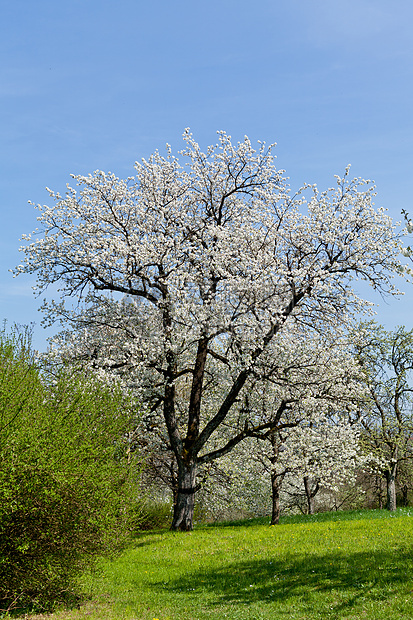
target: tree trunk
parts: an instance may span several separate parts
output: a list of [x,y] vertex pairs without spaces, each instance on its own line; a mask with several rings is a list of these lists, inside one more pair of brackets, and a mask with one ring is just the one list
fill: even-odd
[[271,526],[279,523],[280,516],[281,512],[280,505],[280,495],[281,487],[284,475],[276,474],[273,470],[271,473],[272,503],[272,509]]
[[178,488],[174,508],[174,512],[171,530],[176,531],[191,531],[193,528],[193,522],[196,487],[195,489],[196,473],[197,467],[196,462],[186,463],[182,462],[178,464]]
[[315,488],[312,493],[311,491],[311,487],[310,482],[308,476],[305,476],[303,480],[304,480],[304,485],[306,496],[307,501],[308,513],[310,515],[314,514],[314,505],[315,503],[314,498],[317,493],[319,489],[319,485],[318,481]]
[[385,471],[385,475],[387,488],[387,500],[386,509],[390,511],[396,511],[396,487],[395,483],[396,479],[396,475],[397,463],[393,462],[390,468]]
[[270,459],[271,463],[271,479],[272,501],[272,507],[271,526],[279,523],[281,511],[280,504],[280,493],[283,480],[286,474],[286,471],[276,474],[276,467],[278,460],[278,456],[282,443],[278,433],[274,430],[272,430],[269,437],[272,447],[272,455]]

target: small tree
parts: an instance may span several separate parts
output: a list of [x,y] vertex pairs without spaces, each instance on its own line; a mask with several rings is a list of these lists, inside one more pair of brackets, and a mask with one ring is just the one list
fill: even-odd
[[[296,496],[301,495],[305,500],[308,514],[313,514],[315,510],[315,498],[320,489],[336,491],[345,484],[354,482],[356,467],[360,462],[359,439],[359,430],[358,425],[352,424],[342,417],[333,414],[318,419],[316,423],[310,422],[304,426],[293,429],[284,443],[277,467],[280,469],[288,467],[290,487],[294,479],[296,490]],[[300,491],[296,488],[300,485]]]
[[[384,293],[394,290],[389,279],[399,271],[400,242],[388,215],[373,207],[374,188],[366,181],[337,177],[336,187],[320,194],[314,186],[306,186],[293,196],[282,173],[275,168],[271,148],[261,144],[256,152],[248,139],[234,145],[224,132],[219,133],[219,143],[203,152],[187,131],[181,165],[169,149],[166,158],[157,153],[136,166],[136,176],[125,180],[103,172],[74,177],[80,193],[69,187],[65,196],[49,192],[56,204],[38,208],[42,235],[25,247],[26,261],[15,272],[38,273],[37,291],[42,292],[51,284],[58,284],[62,302],[43,305],[49,320],[59,319],[92,331],[97,349],[86,333],[84,340],[76,343],[78,356],[100,356],[103,367],[133,366],[141,394],[151,411],[160,408],[177,467],[178,487],[172,529],[189,530],[192,526],[198,467],[227,453],[239,442],[256,430],[253,419],[245,418],[245,433],[210,451],[207,444],[231,414],[240,414],[245,394],[254,389],[256,368],[264,354],[270,356],[286,326],[298,322],[309,330],[346,325],[352,312],[365,309],[365,303],[358,299],[350,287],[352,278],[362,278]],[[84,310],[65,308],[64,297],[76,297],[85,302]],[[101,329],[113,332],[109,340],[97,338]],[[224,390],[219,379],[224,373],[227,377]],[[110,349],[116,335],[116,352]],[[119,302],[117,294],[127,298]],[[283,371],[273,367],[271,373]],[[272,376],[261,376],[263,382]]]
[[[277,354],[273,349],[270,357],[263,355],[257,367],[255,389],[245,397],[244,410],[248,411],[248,419],[254,420],[255,427],[248,432],[261,441],[260,458],[266,460],[269,465],[272,499],[272,523],[279,523],[281,493],[284,477],[299,476],[304,482],[310,513],[313,507],[314,489],[310,488],[313,479],[317,491],[321,483],[333,487],[352,475],[358,452],[357,410],[359,401],[364,397],[364,388],[361,383],[359,370],[350,356],[345,343],[339,341],[332,342],[314,335],[306,340],[294,331],[289,333],[285,331],[279,339]],[[282,373],[273,371],[274,367],[282,369]],[[240,428],[238,432],[241,436],[245,429]],[[266,380],[261,381],[259,370]]]
[[361,438],[367,452],[372,455],[386,481],[387,497],[387,510],[396,510],[396,480],[398,467],[406,461],[413,459],[413,412],[412,407],[413,381],[413,330],[407,331],[403,326],[389,333],[372,321],[361,326],[355,337],[355,347],[357,358],[363,371],[366,384],[368,388],[369,398],[364,404],[362,422],[364,430]]

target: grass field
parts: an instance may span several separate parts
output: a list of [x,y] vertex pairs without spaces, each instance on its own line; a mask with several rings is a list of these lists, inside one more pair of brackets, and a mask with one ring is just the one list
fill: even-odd
[[265,520],[199,527],[190,533],[151,532],[140,535],[134,544],[115,560],[101,562],[95,574],[84,577],[84,589],[91,599],[77,610],[56,613],[50,616],[33,616],[29,618],[57,620],[222,620],[314,620],[322,619],[411,620],[413,616],[413,512],[400,510],[393,515],[383,511],[361,511],[349,513],[335,513],[286,519],[278,526],[269,526]]

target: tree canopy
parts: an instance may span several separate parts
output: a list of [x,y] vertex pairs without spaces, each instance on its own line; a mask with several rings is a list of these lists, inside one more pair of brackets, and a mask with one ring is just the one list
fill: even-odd
[[[208,447],[218,431],[233,415],[238,420],[232,446],[249,435],[276,427],[277,416],[259,424],[245,396],[253,390],[257,400],[266,382],[282,382],[287,341],[291,348],[309,339],[311,330],[326,335],[346,324],[353,313],[365,309],[367,303],[357,297],[351,285],[353,279],[363,279],[384,294],[395,292],[391,278],[400,272],[400,238],[385,210],[374,208],[374,185],[361,179],[351,180],[347,169],[343,178],[336,177],[335,187],[321,192],[314,186],[305,186],[293,194],[282,170],[276,170],[272,147],[260,142],[256,151],[247,138],[235,145],[224,131],[219,133],[219,142],[203,151],[188,131],[184,132],[185,148],[176,158],[169,147],[165,157],[156,151],[149,159],[135,164],[135,176],[123,180],[99,170],[87,176],[73,176],[78,188],[69,188],[64,196],[50,191],[52,206],[38,206],[40,229],[33,239],[26,237],[25,260],[15,273],[37,273],[37,292],[57,284],[61,299],[43,304],[47,320],[69,321],[76,330],[64,336],[71,356],[107,370],[128,372],[150,412],[161,410],[178,469],[178,491],[172,528],[191,529],[198,461],[208,459]],[[291,406],[286,395],[278,403],[280,411]],[[85,303],[66,306],[65,298]],[[301,371],[303,386],[307,370],[303,364]]]

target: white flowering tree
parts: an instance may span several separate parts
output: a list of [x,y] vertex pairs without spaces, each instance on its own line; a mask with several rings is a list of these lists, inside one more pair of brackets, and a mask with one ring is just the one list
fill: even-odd
[[[360,428],[358,424],[354,424],[342,417],[327,415],[324,418],[320,416],[315,422],[311,420],[305,424],[294,428],[287,436],[281,433],[278,438],[278,443],[274,442],[278,449],[278,457],[274,465],[273,477],[278,479],[286,477],[290,490],[294,489],[294,495],[304,497],[307,507],[308,514],[313,514],[315,507],[314,498],[321,489],[336,491],[343,485],[354,482],[356,467],[363,463],[359,445]],[[273,509],[272,518],[274,523],[278,521],[280,515],[279,502],[273,501]],[[278,493],[281,489],[278,482]]]
[[364,432],[361,436],[367,452],[371,454],[373,464],[376,470],[380,471],[386,482],[387,510],[396,510],[396,483],[398,468],[407,466],[413,461],[413,331],[400,327],[393,331],[387,331],[381,326],[372,321],[360,326],[354,336],[355,350],[368,390],[368,398],[364,404],[362,421]]
[[257,378],[261,385],[255,385],[251,396],[245,396],[249,409],[248,418],[254,422],[254,429],[250,430],[251,435],[264,442],[258,457],[269,467],[272,496],[272,523],[278,523],[280,515],[280,502],[282,486],[285,478],[298,477],[304,482],[310,513],[313,505],[314,489],[309,488],[314,481],[316,490],[321,486],[334,488],[350,478],[357,460],[358,448],[358,413],[360,402],[365,398],[365,389],[362,383],[360,371],[355,361],[349,354],[347,344],[338,340],[332,342],[315,334],[311,337],[302,333],[286,328],[278,338],[277,345],[270,348],[270,355],[264,352],[256,368],[256,378],[260,374],[265,379]]
[[197,496],[197,504],[201,518],[219,521],[268,516],[271,505],[269,475],[268,469],[259,457],[261,452],[261,444],[257,445],[257,440],[250,438],[246,438],[231,451],[219,459],[212,461],[204,467],[202,484]]
[[[201,465],[197,487],[202,490],[202,504],[207,508],[211,501],[215,504],[212,512],[217,515],[219,511],[229,513],[227,489],[221,487],[230,485],[234,505],[233,513],[247,501],[253,506],[252,489],[256,487],[256,472],[266,470],[270,481],[266,495],[271,487],[273,524],[279,521],[281,487],[285,475],[299,476],[309,482],[310,477],[325,486],[338,485],[344,475],[350,476],[358,441],[354,417],[360,401],[365,395],[358,366],[348,352],[347,342],[332,341],[291,326],[285,328],[267,352],[262,354],[248,383],[249,388],[203,448],[214,458],[202,459],[202,453],[198,460]],[[109,327],[111,314],[105,319],[101,314],[97,328],[95,314],[92,322],[85,316],[82,320],[83,330],[62,332],[54,339],[52,352],[46,358],[65,362],[86,364],[94,372],[98,372],[110,378],[116,375],[128,387],[138,391],[142,401],[155,404],[143,413],[131,440],[140,451],[146,454],[146,479],[171,489],[175,504],[178,492],[177,468],[172,449],[158,405],[162,399],[153,384],[154,376],[150,373],[143,379],[141,366],[133,364],[137,357],[129,358],[131,334]],[[205,422],[210,419],[232,383],[226,369],[212,365],[208,374],[209,388],[204,397],[203,412]],[[186,422],[185,410],[191,383],[187,379],[180,381],[176,394],[177,424],[181,426]],[[127,299],[123,304],[124,318],[128,313],[137,330],[144,328],[132,304]],[[247,437],[256,438],[258,442],[240,445]],[[218,457],[220,461],[218,466],[210,467]],[[228,452],[236,447],[236,454]],[[233,497],[239,491],[240,498]],[[248,512],[247,503],[243,509]]]
[[[257,426],[243,409],[246,395],[283,369],[269,364],[259,366],[264,355],[268,360],[287,326],[300,324],[301,332],[345,325],[352,313],[365,309],[365,302],[357,298],[350,284],[355,277],[365,280],[382,293],[394,292],[390,278],[399,271],[400,242],[388,215],[373,205],[374,189],[370,182],[337,177],[335,187],[320,193],[315,186],[307,186],[292,195],[282,172],[275,168],[272,148],[260,143],[256,151],[247,138],[236,144],[222,131],[217,144],[202,151],[188,131],[180,160],[169,149],[165,157],[157,153],[135,165],[136,175],[125,180],[103,172],[73,178],[78,187],[68,189],[64,196],[51,192],[52,206],[38,206],[40,231],[26,238],[25,260],[15,272],[37,274],[37,292],[42,293],[50,284],[58,287],[60,300],[43,304],[47,318],[80,325],[107,326],[124,342],[123,359],[115,364],[128,364],[140,369],[140,392],[154,411],[161,408],[166,431],[178,468],[178,490],[172,529],[191,530],[198,466],[226,454],[243,438],[274,426],[274,418]],[[244,416],[244,432],[209,452],[206,446],[231,415]]]

